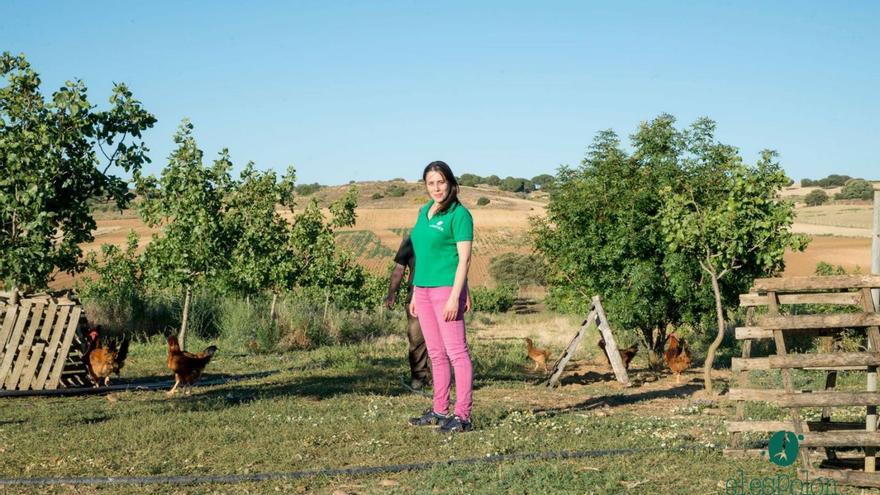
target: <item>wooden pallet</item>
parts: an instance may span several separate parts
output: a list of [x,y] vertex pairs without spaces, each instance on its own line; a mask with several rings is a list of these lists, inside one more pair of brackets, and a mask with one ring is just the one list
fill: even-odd
[[[785,430],[803,435],[801,458],[803,469],[812,478],[819,476],[829,477],[843,483],[861,486],[880,487],[880,473],[876,472],[876,453],[880,443],[880,435],[877,431],[877,406],[880,402],[880,394],[877,389],[877,369],[880,364],[880,312],[873,302],[871,289],[880,287],[880,276],[799,277],[756,280],[752,292],[740,296],[740,304],[747,309],[746,326],[735,329],[736,338],[743,341],[742,358],[733,358],[732,369],[737,380],[737,387],[730,390],[730,399],[737,402],[735,420],[727,423],[727,429],[733,435],[733,447],[741,447],[742,432],[771,432]],[[782,421],[745,421],[744,406],[747,401],[770,402],[789,410],[789,419]],[[787,352],[786,337],[807,336],[833,339],[830,352],[804,354]],[[853,306],[862,311],[842,314],[781,314],[781,305],[819,304]],[[815,370],[826,373],[824,391],[795,390],[791,375],[791,369]],[[775,390],[750,388],[749,372],[753,370],[779,370],[785,389]],[[839,352],[838,338],[844,329],[855,329],[865,332],[868,348],[867,352]],[[866,373],[866,392],[841,392],[835,390],[839,371],[862,371]],[[865,421],[843,423],[831,421],[833,407],[865,406]],[[843,471],[842,464],[852,468],[852,462],[840,464],[837,454],[838,449],[863,449],[862,472]],[[752,343],[763,340],[773,340],[776,354],[765,357],[752,357]],[[800,411],[807,407],[821,408],[821,421],[805,421]],[[821,452],[824,459],[817,468],[810,456]],[[766,307],[766,316],[756,317],[756,309]]]
[[0,390],[38,390],[77,386],[86,386],[90,383],[82,357],[83,347],[82,325],[85,321],[81,306],[73,301],[48,297],[21,299],[17,306],[0,305]]

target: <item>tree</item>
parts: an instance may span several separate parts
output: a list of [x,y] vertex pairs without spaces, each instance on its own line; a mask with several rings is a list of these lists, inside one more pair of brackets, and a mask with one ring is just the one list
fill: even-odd
[[[778,200],[777,195],[788,181],[775,159],[775,152],[765,150],[755,168],[742,165],[738,156],[730,157],[730,161],[718,163],[721,168],[701,163],[689,170],[691,178],[675,188],[667,186],[661,190],[662,208],[659,215],[663,234],[667,248],[671,253],[680,253],[697,260],[705,276],[702,280],[712,284],[717,322],[717,334],[707,352],[704,368],[704,380],[706,391],[713,392],[711,373],[716,352],[722,342],[725,326],[723,294],[737,294],[747,291],[755,277],[777,274],[784,266],[783,256],[786,249],[803,250],[807,242],[806,236],[792,234],[789,230],[794,218],[794,208],[791,202]],[[693,283],[700,283],[701,278],[694,278]]]
[[488,185],[493,186],[497,186],[501,183],[501,179],[496,175],[493,174],[484,178],[484,182]]
[[554,176],[547,174],[542,174],[532,177],[531,182],[541,190],[545,190],[551,187],[555,180]]
[[234,239],[228,236],[223,224],[224,197],[231,191],[232,183],[229,173],[232,165],[225,148],[210,169],[202,163],[203,153],[198,147],[193,134],[193,126],[188,120],[184,120],[174,138],[178,148],[171,153],[168,164],[162,171],[161,178],[137,175],[138,192],[144,197],[139,206],[140,214],[147,225],[161,228],[162,236],[155,234],[145,251],[145,276],[154,286],[170,288],[177,287],[182,289],[184,297],[183,312],[179,337],[181,347],[185,349],[185,339],[193,288],[203,281],[210,281],[223,274],[229,265],[229,256]]
[[[639,329],[653,365],[660,363],[666,326],[682,321],[684,313],[698,314],[702,309],[699,297],[693,297],[690,286],[672,283],[670,274],[700,270],[682,256],[668,260],[658,220],[660,188],[679,182],[684,175],[679,162],[684,150],[684,137],[674,126],[674,118],[663,115],[650,122],[643,123],[631,139],[635,154],[629,156],[622,148],[618,136],[611,130],[599,132],[580,167],[575,169],[563,166],[559,169],[547,209],[547,219],[533,219],[531,234],[535,246],[548,262],[549,305],[558,309],[586,313],[593,295],[601,295],[608,315],[619,327]],[[679,304],[679,300],[690,301],[687,305]]]
[[510,192],[524,192],[526,193],[534,191],[534,185],[529,179],[510,177],[510,176],[500,181],[499,189]]
[[276,203],[293,209],[295,170],[289,167],[287,174],[279,182],[274,171],[260,172],[254,169],[253,163],[248,163],[240,175],[240,179],[223,200],[225,204],[223,216],[224,230],[227,236],[234,240],[229,257],[229,268],[226,274],[229,285],[241,292],[249,295],[268,290],[273,294],[269,317],[274,320],[277,297],[280,292],[290,286],[295,264],[294,255],[289,248],[290,224],[276,212]]
[[807,206],[818,206],[823,204],[827,202],[829,198],[828,194],[823,190],[819,189],[815,189],[806,195],[804,201]]
[[459,184],[462,186],[474,187],[479,183],[483,182],[483,178],[474,174],[466,173],[461,175],[458,179]]
[[[40,90],[41,80],[23,55],[13,56],[6,51],[0,57],[0,74],[7,84],[0,89],[0,225],[0,277],[12,291],[12,303],[16,304],[20,290],[27,292],[46,288],[54,270],[76,273],[85,267],[80,245],[92,241],[95,224],[87,202],[95,197],[114,200],[119,208],[125,207],[132,197],[124,180],[107,172],[112,169],[136,174],[145,162],[149,162],[146,148],[140,140],[141,133],[155,123],[155,117],[144,110],[125,85],[116,83],[112,91],[109,110],[99,111],[88,101],[86,85],[80,81],[69,81],[46,101]],[[135,142],[126,144],[130,136]]]
[[863,179],[850,179],[845,184],[839,193],[835,194],[835,199],[858,199],[869,200],[873,198],[873,186],[871,182]]

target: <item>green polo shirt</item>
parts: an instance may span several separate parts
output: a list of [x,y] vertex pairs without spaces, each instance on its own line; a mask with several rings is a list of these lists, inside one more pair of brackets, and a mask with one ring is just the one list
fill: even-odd
[[412,284],[421,287],[441,287],[454,285],[455,274],[459,259],[456,243],[462,241],[473,241],[473,222],[471,214],[462,204],[457,202],[444,212],[435,214],[429,220],[427,214],[435,201],[431,200],[420,209],[417,221],[410,234],[415,252],[415,276]]

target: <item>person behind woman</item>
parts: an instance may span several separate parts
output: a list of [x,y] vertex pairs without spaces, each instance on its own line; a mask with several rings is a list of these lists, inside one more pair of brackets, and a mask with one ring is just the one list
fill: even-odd
[[[471,415],[473,370],[465,333],[463,314],[470,309],[467,282],[473,236],[473,222],[471,214],[458,200],[458,183],[449,166],[441,161],[434,161],[424,169],[423,178],[430,200],[420,209],[417,221],[411,232],[416,261],[413,299],[409,306],[410,313],[418,318],[432,365],[434,385],[433,394],[433,407],[421,416],[410,420],[410,424],[418,426],[439,424],[441,432],[461,432],[472,430]],[[457,399],[453,416],[448,415],[451,376],[450,363],[454,373]]]

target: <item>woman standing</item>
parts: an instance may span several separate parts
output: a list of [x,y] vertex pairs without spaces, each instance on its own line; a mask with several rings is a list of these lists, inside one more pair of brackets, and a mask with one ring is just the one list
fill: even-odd
[[[466,339],[463,313],[471,308],[466,284],[473,238],[473,222],[471,214],[458,200],[458,183],[449,166],[441,161],[434,161],[424,169],[423,178],[430,200],[420,209],[417,221],[411,232],[416,261],[413,299],[409,306],[410,313],[418,318],[432,365],[434,385],[433,394],[433,407],[421,416],[410,420],[410,424],[418,426],[439,424],[441,432],[464,432],[472,429],[471,415],[473,371]],[[451,374],[450,364],[454,371],[457,398],[453,415],[448,415]]]

